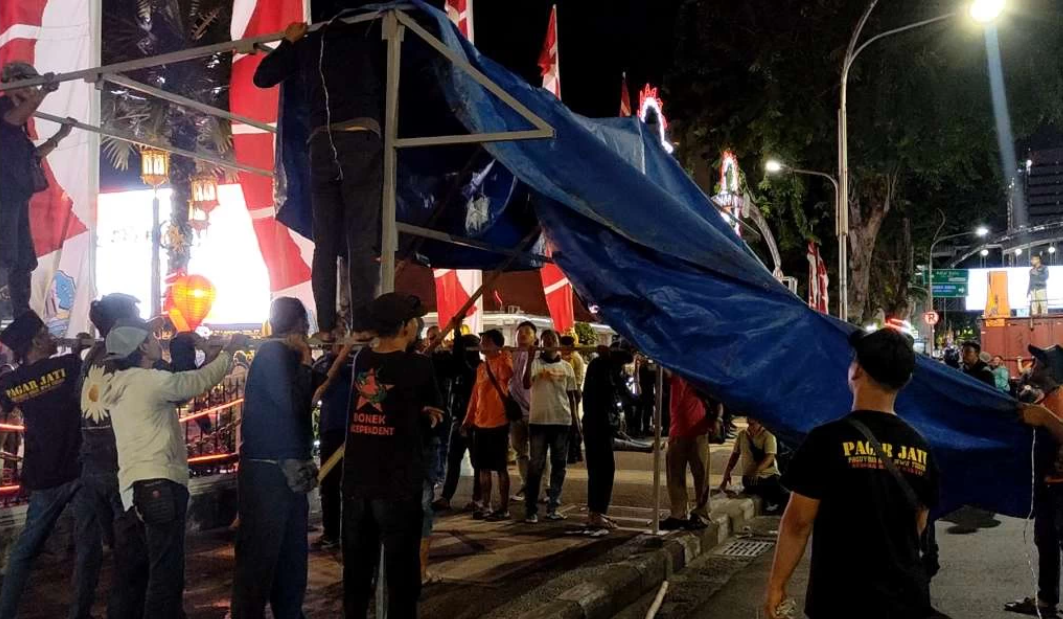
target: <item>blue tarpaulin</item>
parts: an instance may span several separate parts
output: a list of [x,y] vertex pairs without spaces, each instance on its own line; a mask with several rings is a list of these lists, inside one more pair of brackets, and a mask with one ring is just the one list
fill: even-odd
[[[734,410],[754,414],[785,441],[797,442],[813,427],[847,414],[851,400],[846,381],[851,352],[846,339],[854,327],[816,312],[777,281],[723,219],[702,192],[647,128],[635,119],[592,120],[574,114],[550,94],[531,85],[476,51],[441,13],[415,0],[409,13],[448,46],[556,129],[556,138],[485,144],[486,164],[503,168],[518,179],[511,196],[492,199],[487,222],[507,221],[508,238],[492,236],[492,224],[464,234],[511,246],[531,225],[523,210],[528,203],[554,250],[554,257],[588,305],[597,305],[605,321],[647,355],[700,384]],[[1013,399],[928,358],[920,358],[915,377],[897,402],[897,412],[928,437],[943,474],[943,510],[968,504],[1013,516],[1025,516],[1030,504],[1030,431],[1018,423]],[[451,132],[456,121],[469,133],[530,130],[530,123],[465,73],[407,33],[403,50],[403,80],[411,73],[442,97],[433,110],[418,110],[416,123],[421,131],[439,122],[437,135]],[[400,154],[400,220],[424,221],[424,213],[470,157],[440,156],[437,148]],[[484,258],[434,245],[431,260],[436,266],[487,266]],[[471,200],[455,200],[448,232],[465,225]],[[408,111],[403,109],[399,133],[407,134]],[[505,218],[510,208],[520,211],[521,217]]]

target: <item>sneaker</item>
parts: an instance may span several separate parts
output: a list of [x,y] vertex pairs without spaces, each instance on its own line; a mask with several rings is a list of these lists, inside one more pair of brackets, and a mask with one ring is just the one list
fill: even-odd
[[682,529],[686,527],[687,521],[673,517],[669,517],[660,523],[660,529],[665,531],[678,530]]
[[312,545],[312,547],[318,550],[331,550],[340,547],[340,540],[336,538],[332,538],[321,535]]
[[[528,514],[524,520],[525,524],[538,524],[539,520],[537,514]],[[549,518],[549,514],[547,517]]]
[[503,511],[499,510],[494,512],[493,512],[485,517],[484,520],[488,522],[499,522],[509,520],[511,519],[511,515],[509,511]]
[[544,518],[551,521],[562,521],[568,519],[564,515],[559,513],[555,510],[549,510]]

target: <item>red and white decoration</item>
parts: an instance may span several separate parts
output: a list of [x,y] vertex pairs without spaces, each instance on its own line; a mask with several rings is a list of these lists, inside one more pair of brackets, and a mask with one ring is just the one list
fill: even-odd
[[538,62],[542,72],[543,82],[543,88],[554,94],[557,98],[561,100],[561,87],[559,65],[557,22],[557,6],[553,5],[551,12],[546,37]]
[[667,119],[663,112],[664,104],[658,93],[658,88],[646,84],[640,93],[639,110],[639,118],[644,122],[648,123],[649,115],[651,111],[655,114],[657,120],[656,124],[662,145],[666,152],[670,153],[674,152],[674,146],[668,141],[666,132],[668,126]]
[[[274,179],[251,173],[240,173],[240,182],[262,254],[269,274],[271,297],[293,296],[302,300],[309,309],[314,307],[310,283],[313,243],[275,220]],[[305,20],[306,12],[303,0],[234,0],[231,34],[233,40],[281,31],[290,23]],[[275,126],[277,122],[279,87],[266,90],[257,88],[251,80],[262,58],[262,54],[234,56],[231,86],[230,103],[232,112]],[[238,162],[263,169],[274,170],[275,135],[254,127],[234,122],[233,128],[235,156]]]
[[[479,289],[482,284],[482,271],[473,270],[433,269],[435,283],[437,304],[438,324],[441,328],[449,324],[454,317],[475,291]],[[483,321],[483,303],[482,296],[466,312],[463,324],[467,326],[471,333],[477,334],[482,331]]]
[[807,259],[809,264],[809,306],[824,314],[829,312],[828,306],[829,302],[828,289],[829,282],[826,265],[821,256],[817,245],[810,241],[808,245]]
[[452,22],[456,24],[459,30],[470,42],[474,42],[473,9],[473,0],[446,0],[446,9],[447,15]]
[[[33,275],[31,304],[55,333],[71,335],[88,329],[88,307],[95,295],[91,246],[98,178],[99,140],[94,134],[75,130],[43,163],[50,188],[33,196],[30,206],[31,229],[39,264]],[[98,0],[2,0],[0,4],[0,65],[13,61],[30,62],[41,74],[70,72],[95,66],[99,58],[99,33],[93,17],[99,14]],[[99,95],[92,85],[83,81],[68,81],[45,99],[39,111],[62,117],[72,117],[95,125],[99,119]],[[31,119],[30,128],[38,142],[49,137],[60,128],[53,123]]]
[[633,115],[630,94],[625,72],[622,76],[622,85],[620,109],[619,115],[622,117],[629,117]]

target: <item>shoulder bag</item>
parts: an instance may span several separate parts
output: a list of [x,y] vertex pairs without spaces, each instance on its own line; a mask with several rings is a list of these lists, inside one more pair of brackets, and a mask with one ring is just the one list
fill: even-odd
[[521,421],[523,418],[523,411],[518,402],[502,390],[491,368],[489,361],[484,361],[484,366],[488,376],[492,384],[498,393],[504,407],[506,417],[510,422]]

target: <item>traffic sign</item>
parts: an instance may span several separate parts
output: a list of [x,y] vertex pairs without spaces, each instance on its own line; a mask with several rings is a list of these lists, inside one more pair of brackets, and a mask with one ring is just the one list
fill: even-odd
[[933,270],[933,284],[960,284],[967,285],[969,277],[969,271],[965,269],[944,269],[942,270]]
[[940,315],[935,311],[930,311],[923,313],[924,321],[927,325],[932,326],[936,325],[940,319]]
[[933,294],[935,298],[966,298],[968,295],[968,287],[966,282],[964,283],[935,283],[933,286]]

